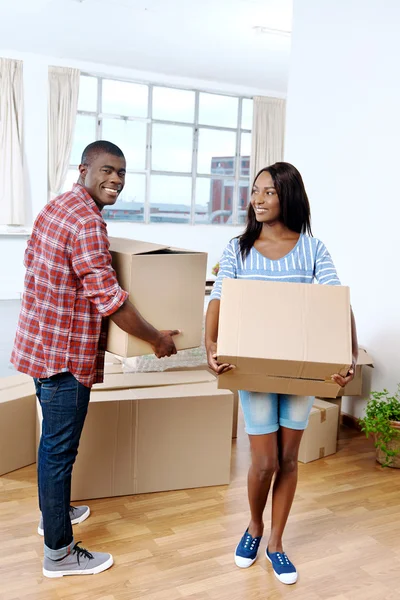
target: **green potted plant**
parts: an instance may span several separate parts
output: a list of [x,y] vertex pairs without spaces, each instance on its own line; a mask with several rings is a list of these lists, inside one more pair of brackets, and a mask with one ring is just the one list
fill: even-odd
[[212,274],[215,276],[217,276],[219,271],[220,266],[218,261],[218,263],[212,268]]
[[383,466],[400,468],[400,383],[397,390],[393,396],[385,389],[381,392],[372,392],[366,407],[365,417],[359,421],[362,431],[368,436],[373,435],[375,440],[376,456],[378,462]]

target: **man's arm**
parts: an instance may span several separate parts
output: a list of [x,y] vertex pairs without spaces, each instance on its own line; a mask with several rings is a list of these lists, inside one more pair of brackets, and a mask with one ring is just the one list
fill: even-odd
[[143,318],[139,312],[129,300],[126,300],[124,304],[114,313],[110,317],[116,325],[129,334],[143,340],[151,345],[156,356],[159,358],[166,356],[170,356],[177,353],[172,336],[180,334],[180,330],[160,331],[155,328]]

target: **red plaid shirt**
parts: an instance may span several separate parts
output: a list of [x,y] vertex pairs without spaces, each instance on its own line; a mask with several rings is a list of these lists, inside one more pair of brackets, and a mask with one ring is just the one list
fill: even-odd
[[121,289],[112,266],[106,225],[95,202],[82,186],[75,184],[72,191],[65,193],[46,205],[37,217],[26,249],[24,262],[26,269],[24,292],[17,331],[11,360],[18,371],[40,378],[46,378],[61,372],[69,371],[84,385],[88,387],[103,380],[104,362],[107,328],[107,317],[115,312],[127,299],[128,293]]

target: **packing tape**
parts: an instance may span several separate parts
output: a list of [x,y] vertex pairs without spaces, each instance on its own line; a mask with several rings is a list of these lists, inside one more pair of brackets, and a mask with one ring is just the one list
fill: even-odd
[[312,406],[320,411],[320,422],[322,423],[326,421],[326,409],[321,407],[317,405]]

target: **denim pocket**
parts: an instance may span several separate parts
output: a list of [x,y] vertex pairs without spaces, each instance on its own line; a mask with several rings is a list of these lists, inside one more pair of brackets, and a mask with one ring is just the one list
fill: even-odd
[[40,384],[40,403],[43,404],[50,403],[53,399],[60,385],[60,379],[56,377],[38,379],[38,383]]

